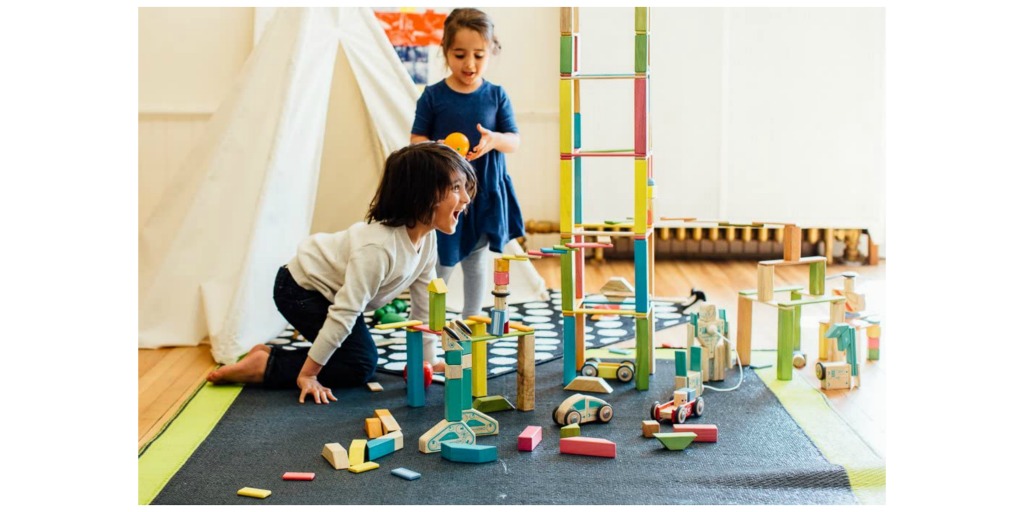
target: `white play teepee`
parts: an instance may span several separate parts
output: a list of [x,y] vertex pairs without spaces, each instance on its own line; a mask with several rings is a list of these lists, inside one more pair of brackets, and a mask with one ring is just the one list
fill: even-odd
[[[329,219],[331,229],[341,229],[362,218],[376,186],[386,155],[408,143],[418,93],[370,8],[289,8],[275,10],[233,88],[211,119],[206,132],[190,154],[140,233],[139,264],[139,348],[197,345],[209,337],[216,362],[230,363],[253,346],[275,337],[287,325],[273,304],[272,289],[277,269],[291,258],[299,242],[310,233],[314,217]],[[544,282],[526,262],[512,271],[517,274],[512,299],[535,300],[544,293]],[[346,146],[340,161],[332,162],[330,171],[322,160],[324,144]],[[360,108],[341,109],[346,103]]]

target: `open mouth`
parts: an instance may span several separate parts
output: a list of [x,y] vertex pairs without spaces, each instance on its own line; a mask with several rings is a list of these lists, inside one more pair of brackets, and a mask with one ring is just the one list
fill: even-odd
[[462,210],[455,210],[452,215],[453,219],[453,220],[457,222],[460,214],[462,213]]

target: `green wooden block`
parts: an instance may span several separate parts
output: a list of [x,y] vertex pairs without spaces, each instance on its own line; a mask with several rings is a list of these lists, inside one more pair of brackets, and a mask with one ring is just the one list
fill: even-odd
[[575,36],[567,35],[569,36],[564,35],[560,37],[560,73],[565,74],[571,74],[573,71],[573,40]]
[[825,291],[825,279],[826,265],[825,261],[817,261],[809,264],[810,270],[810,275],[809,292],[813,295],[823,295]]
[[671,432],[669,433],[653,433],[654,437],[658,439],[667,449],[675,451],[682,450],[689,446],[696,438],[697,434],[693,432]]
[[484,413],[489,413],[510,410],[515,410],[515,406],[508,401],[504,396],[497,395],[495,396],[487,396],[474,399],[472,403],[472,408]]
[[561,427],[560,432],[560,438],[576,437],[581,435],[581,429],[579,424],[574,423]]
[[439,331],[443,329],[445,324],[446,303],[445,294],[437,293],[430,293],[429,308],[429,328],[435,331]]
[[635,37],[635,73],[644,73],[647,71],[649,42],[647,34],[637,34]]
[[614,349],[609,349],[609,352],[614,354],[623,355],[630,355],[632,354],[632,350],[628,349],[622,349],[612,348]]
[[635,31],[639,34],[643,34],[647,32],[649,28],[649,15],[647,7],[635,7]]
[[[794,306],[794,326],[796,326],[793,332],[793,351],[801,351],[801,330],[799,327],[801,323],[802,306]],[[791,299],[797,300],[801,299],[799,291],[793,291],[791,294]]]
[[702,371],[702,346],[696,344],[690,348],[690,370],[700,372]]
[[792,380],[793,361],[793,340],[795,324],[795,310],[791,308],[778,308],[778,335],[777,358],[776,366],[777,370],[777,379],[781,381],[788,381]]
[[879,360],[879,356],[880,354],[879,349],[868,349],[868,360]]
[[675,352],[675,372],[676,376],[687,376],[687,367],[686,363],[687,359],[685,350],[679,350]]
[[641,391],[649,389],[649,380],[653,355],[650,349],[650,319],[637,317],[636,320],[636,371],[634,376],[636,384],[636,389]]

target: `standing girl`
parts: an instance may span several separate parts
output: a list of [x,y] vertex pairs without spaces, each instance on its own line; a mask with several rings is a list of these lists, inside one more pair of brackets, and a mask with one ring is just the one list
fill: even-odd
[[[241,361],[212,371],[207,378],[212,383],[255,383],[277,388],[299,387],[299,403],[308,395],[318,404],[336,400],[330,386],[357,386],[365,384],[374,374],[378,358],[376,346],[363,319],[364,311],[384,306],[407,288],[411,288],[412,308],[409,318],[424,321],[428,320],[428,283],[434,278],[437,259],[435,230],[452,235],[475,190],[475,172],[458,153],[440,143],[414,144],[393,152],[386,160],[384,172],[364,222],[360,222],[341,232],[313,234],[299,245],[296,256],[279,269],[274,289],[274,301],[284,318],[313,345],[307,349],[287,350],[277,346],[255,345]],[[424,335],[424,360],[433,361],[435,340]]]
[[451,74],[445,79],[426,88],[417,103],[411,138],[412,143],[430,140],[440,140],[457,131],[468,137],[471,150],[466,156],[476,170],[477,196],[453,235],[438,234],[439,263],[436,274],[447,281],[456,265],[461,262],[464,276],[464,296],[463,317],[481,314],[488,281],[486,275],[486,248],[499,253],[510,240],[524,235],[524,224],[512,181],[506,169],[505,154],[518,150],[520,140],[511,103],[504,89],[483,79],[492,55],[496,55],[501,48],[495,36],[493,23],[488,15],[476,9],[462,8],[451,11],[445,22],[441,47]]

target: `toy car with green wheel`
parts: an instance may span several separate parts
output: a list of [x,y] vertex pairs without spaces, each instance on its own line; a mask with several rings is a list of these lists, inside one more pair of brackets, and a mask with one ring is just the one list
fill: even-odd
[[616,362],[603,362],[597,358],[588,358],[584,363],[581,369],[582,376],[593,377],[599,377],[605,379],[616,379],[622,382],[629,382],[633,379],[635,372],[635,364],[628,360]]
[[606,423],[612,419],[613,413],[611,405],[607,402],[594,396],[577,393],[564,400],[553,412],[553,420],[560,425],[581,424],[595,421]]

